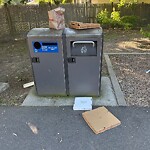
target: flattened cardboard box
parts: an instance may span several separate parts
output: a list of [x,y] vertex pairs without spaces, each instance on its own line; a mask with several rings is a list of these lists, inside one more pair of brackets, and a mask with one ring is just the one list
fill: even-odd
[[93,130],[94,133],[97,134],[101,133],[107,130],[115,127],[121,124],[121,122],[110,112],[104,107],[99,107],[99,108],[89,111],[87,111],[83,113],[82,114],[82,115],[84,119],[92,130]]
[[96,23],[86,23],[74,21],[72,21],[69,23],[69,27],[75,29],[89,29],[92,28],[90,29],[95,28],[100,28],[100,24]]

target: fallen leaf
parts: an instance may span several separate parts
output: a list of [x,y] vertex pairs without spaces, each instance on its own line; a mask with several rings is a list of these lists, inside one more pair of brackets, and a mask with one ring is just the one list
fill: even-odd
[[17,136],[17,134],[15,133],[12,134],[15,136]]
[[59,142],[61,143],[62,142],[62,138],[61,137]]
[[55,139],[57,139],[59,143],[61,143],[63,139],[61,138],[63,137],[58,137]]
[[26,124],[30,127],[31,131],[35,134],[38,134],[38,130],[36,126],[33,124],[29,122]]

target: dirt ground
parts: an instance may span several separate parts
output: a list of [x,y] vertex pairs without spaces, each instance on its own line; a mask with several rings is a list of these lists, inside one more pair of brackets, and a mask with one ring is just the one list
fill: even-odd
[[125,97],[125,99],[128,105],[144,106],[150,106],[150,73],[146,73],[150,68],[150,55],[111,55],[109,56],[113,65],[114,70],[116,74],[118,81],[123,92]]
[[[13,41],[1,42],[0,45],[0,82],[5,82],[9,83],[10,87],[4,92],[0,94],[0,105],[19,105],[21,104],[28,93],[30,89],[31,88],[23,89],[22,85],[29,82],[33,81],[31,66],[30,62],[28,49],[27,47],[26,40],[20,40],[18,41]],[[108,30],[104,30],[104,53],[107,52],[142,52],[150,52],[150,40],[146,38],[143,38],[139,31]],[[107,67],[104,59],[103,60],[102,76],[108,76]],[[129,104],[133,105],[134,101],[130,100],[132,101]],[[113,65],[119,65],[117,64],[113,63],[115,64]],[[138,66],[141,67],[142,69],[142,66]]]
[[29,89],[23,89],[22,85],[33,80],[32,75],[31,68],[26,41],[24,40],[20,41],[10,41],[5,43],[1,43],[0,46],[0,82],[5,82],[9,83],[10,87],[4,92],[0,94],[0,104],[3,105],[20,105],[23,100],[29,91]]
[[139,53],[150,52],[150,40],[148,38],[144,38],[139,31],[133,30],[116,30],[118,31],[112,30],[105,30],[104,39],[104,52],[109,53]]

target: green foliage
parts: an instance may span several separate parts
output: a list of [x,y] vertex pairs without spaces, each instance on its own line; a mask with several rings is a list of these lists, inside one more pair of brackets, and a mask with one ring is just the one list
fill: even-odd
[[142,35],[144,35],[146,37],[150,38],[150,24],[148,24],[148,26],[144,28],[141,28],[140,33],[141,31]]
[[111,16],[112,20],[119,22],[120,22],[120,12],[119,11],[115,11],[115,8],[113,8],[113,13],[112,11]]
[[56,5],[60,5],[58,4],[62,3],[62,0],[53,0]]
[[20,2],[21,4],[25,4],[29,1],[27,0],[21,0]]
[[106,8],[103,12],[103,9],[99,14],[98,12],[97,18],[97,22],[103,25],[103,27],[108,28],[110,27],[110,21],[111,23],[110,15],[107,10]]
[[131,0],[129,1],[127,6],[129,7],[133,5],[134,4],[138,3],[138,0]]
[[[116,28],[131,29],[136,28],[138,26],[139,18],[135,16],[126,16],[120,17],[120,11],[116,11],[114,7],[113,10],[110,14],[105,8],[104,12],[103,9],[97,16],[97,22],[101,24],[104,28]],[[132,5],[132,4],[137,2],[137,0],[129,0],[131,1],[123,0],[119,0],[119,3],[117,5],[117,9],[120,10],[120,7],[124,6],[127,2],[129,3],[125,6],[129,6]],[[117,2],[117,0],[110,0],[110,2]]]
[[138,17],[134,16],[126,16],[120,17],[120,13],[119,11],[115,11],[115,9],[112,10],[114,11],[110,14],[105,8],[104,12],[103,9],[97,16],[97,22],[101,24],[104,28],[116,28],[131,29],[136,28],[138,25]]
[[97,16],[97,22],[101,24],[104,28],[112,28],[119,27],[117,28],[121,27],[120,14],[117,10],[116,12],[115,9],[113,11],[110,15],[106,9],[104,11],[102,10]]
[[97,17],[99,22],[100,22],[104,23],[102,22],[106,20],[109,18],[109,14],[106,8],[103,12],[103,10],[99,13],[98,13]]
[[4,0],[0,0],[0,5],[3,5],[4,4]]
[[126,1],[127,0],[119,0],[121,1],[117,4],[119,8],[125,5]]
[[4,5],[5,3],[10,4],[8,3],[12,0],[0,0],[0,5]]
[[139,18],[136,16],[124,16],[122,17],[121,18],[121,22],[125,24],[124,25],[127,27],[125,28],[132,28],[130,29],[135,28],[138,26]]
[[[40,4],[49,3],[59,5],[61,3],[65,4],[66,3],[72,3],[73,0],[35,0],[35,2]],[[15,5],[22,3],[20,4],[25,4],[29,1],[27,0],[0,0],[0,5],[3,5],[5,3]]]
[[9,4],[16,5],[21,3],[22,4],[28,3],[27,2],[27,0],[0,0],[0,5]]
[[[118,5],[117,3],[118,8],[123,7],[126,3],[128,7],[132,5],[133,4],[138,2],[138,0],[127,0],[129,1],[125,0],[119,0],[119,2]],[[114,0],[110,0],[110,2],[118,2],[118,1]]]
[[62,3],[62,4],[69,3],[73,3],[73,0],[63,0]]
[[36,0],[36,2],[40,4],[51,3],[51,4],[55,2],[52,0]]
[[115,8],[113,8],[113,11],[110,16],[111,22],[110,23],[112,28],[121,28],[122,26],[120,15],[120,12],[119,11],[115,11]]
[[39,2],[40,4],[47,3],[55,4],[56,5],[68,3],[72,3],[73,0],[39,0]]

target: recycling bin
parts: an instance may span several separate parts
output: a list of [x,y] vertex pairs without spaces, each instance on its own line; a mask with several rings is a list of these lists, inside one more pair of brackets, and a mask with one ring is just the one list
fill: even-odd
[[100,94],[101,80],[102,58],[103,42],[102,29],[100,28],[96,29],[76,30],[68,28],[66,28],[63,33],[65,37],[65,42],[64,46],[66,51],[66,71],[67,81],[66,79],[67,85],[67,91],[68,95],[77,96],[99,96]]
[[64,61],[63,43],[62,30],[57,30],[46,28],[34,28],[27,34],[27,38],[30,54],[32,67],[35,85],[38,96],[39,95],[45,96],[50,95],[66,95],[66,89]]

